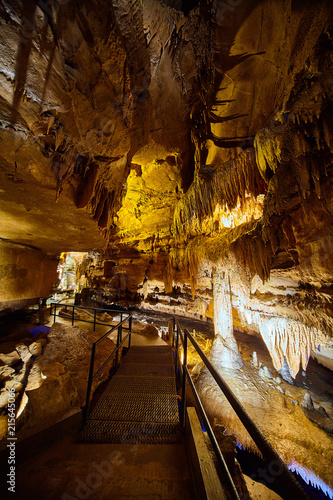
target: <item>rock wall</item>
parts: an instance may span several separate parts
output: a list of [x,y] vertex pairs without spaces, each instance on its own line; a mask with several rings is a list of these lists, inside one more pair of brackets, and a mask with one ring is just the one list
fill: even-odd
[[18,309],[37,302],[43,297],[48,297],[51,289],[58,277],[57,272],[57,259],[42,252],[34,249],[4,241],[0,241],[0,311],[14,308]]

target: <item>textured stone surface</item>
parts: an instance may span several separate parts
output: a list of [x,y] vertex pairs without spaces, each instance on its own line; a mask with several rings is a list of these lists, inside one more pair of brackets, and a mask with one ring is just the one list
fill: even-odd
[[21,358],[17,351],[16,350],[8,354],[0,353],[0,360],[4,365],[11,366],[15,365]]

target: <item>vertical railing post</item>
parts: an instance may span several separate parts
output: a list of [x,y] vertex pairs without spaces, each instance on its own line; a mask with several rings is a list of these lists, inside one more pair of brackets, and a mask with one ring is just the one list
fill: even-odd
[[118,350],[120,343],[120,329],[118,326],[117,341],[117,347],[115,363],[115,371],[117,370],[118,362],[118,356],[119,348]]
[[128,347],[129,349],[131,345],[131,341],[132,325],[132,316],[130,316],[129,321],[129,336]]
[[90,396],[92,386],[93,378],[94,362],[96,345],[93,342],[92,348],[91,359],[89,373],[87,389],[86,402],[84,414],[84,424],[88,418],[89,414]]
[[94,317],[93,330],[95,333],[96,323],[96,309],[94,309]]
[[184,358],[183,359],[183,370],[182,391],[182,411],[183,409],[182,418],[182,426],[183,430],[185,428],[186,408],[186,394],[187,368],[187,334],[186,330],[182,333],[184,333],[184,337],[183,354]]
[[73,304],[72,309],[72,327],[74,324],[74,307],[75,307]]
[[175,317],[172,317],[172,348],[174,348],[175,344],[175,330],[176,326]]
[[176,355],[175,364],[176,372],[177,374],[178,362],[178,357],[179,353],[178,350],[179,334],[179,327],[177,323],[176,332],[176,340],[175,349]]
[[57,303],[55,303],[54,306],[54,319],[53,323],[55,323],[56,317],[56,309]]

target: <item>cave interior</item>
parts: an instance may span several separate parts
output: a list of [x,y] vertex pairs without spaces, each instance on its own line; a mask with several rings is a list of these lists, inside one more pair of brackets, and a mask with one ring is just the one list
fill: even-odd
[[[138,338],[157,343],[168,338],[168,321],[174,316],[195,336],[200,346],[289,469],[314,486],[309,498],[333,498],[333,160],[333,3],[329,0],[0,0],[0,8],[0,396],[0,452],[5,454],[9,429],[9,392],[15,391],[17,439],[22,443],[76,415],[84,405],[92,342],[105,331],[83,323],[89,310],[77,310],[75,328],[70,324],[71,304],[133,314],[133,329]],[[48,479],[49,488],[36,493],[41,476],[58,477],[47,460],[55,450],[36,453],[28,474],[17,464],[17,477],[26,498],[95,498],[181,498],[175,493],[149,493],[139,480],[141,494],[135,495],[128,484],[114,497],[104,486],[68,486],[71,463],[68,458],[66,485]],[[189,353],[189,366],[209,418],[228,456],[235,447],[259,455],[258,449],[194,352]],[[276,498],[266,491],[259,497],[257,481],[270,486],[257,472],[245,481],[236,467],[243,498]],[[134,450],[110,458],[112,467],[130,466]],[[63,317],[53,325],[50,302],[66,302]],[[172,484],[186,499],[191,488],[177,477]],[[90,470],[91,462],[76,459],[77,471]],[[162,463],[161,452],[150,451],[156,462]],[[102,460],[97,444],[90,453]]]

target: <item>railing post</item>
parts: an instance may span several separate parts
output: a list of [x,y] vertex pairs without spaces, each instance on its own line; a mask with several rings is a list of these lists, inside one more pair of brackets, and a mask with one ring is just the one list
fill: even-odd
[[96,309],[94,309],[94,317],[93,330],[95,333],[96,321]]
[[178,362],[178,346],[179,336],[179,332],[178,330],[179,328],[177,323],[176,332],[176,340],[175,349],[176,355],[175,364],[176,372],[177,374]]
[[56,315],[56,309],[57,303],[55,303],[54,306],[54,319],[53,323],[55,323]]
[[118,362],[118,354],[119,348],[118,350],[120,343],[120,327],[118,327],[117,340],[117,349],[115,363],[115,371],[117,370]]
[[89,414],[90,396],[92,385],[93,379],[94,361],[95,355],[95,351],[96,347],[94,342],[92,348],[91,359],[89,373],[87,389],[86,402],[84,414],[84,424],[88,418]]
[[184,332],[184,340],[183,351],[184,355],[183,364],[183,370],[182,391],[182,407],[183,411],[182,416],[182,426],[183,430],[185,428],[186,410],[186,394],[187,372],[187,342],[188,342],[186,329]]
[[131,341],[132,325],[132,316],[130,316],[129,321],[129,336],[128,347],[129,349],[131,345]]
[[173,315],[172,320],[172,348],[174,348],[175,344],[175,331],[176,325],[175,318]]

